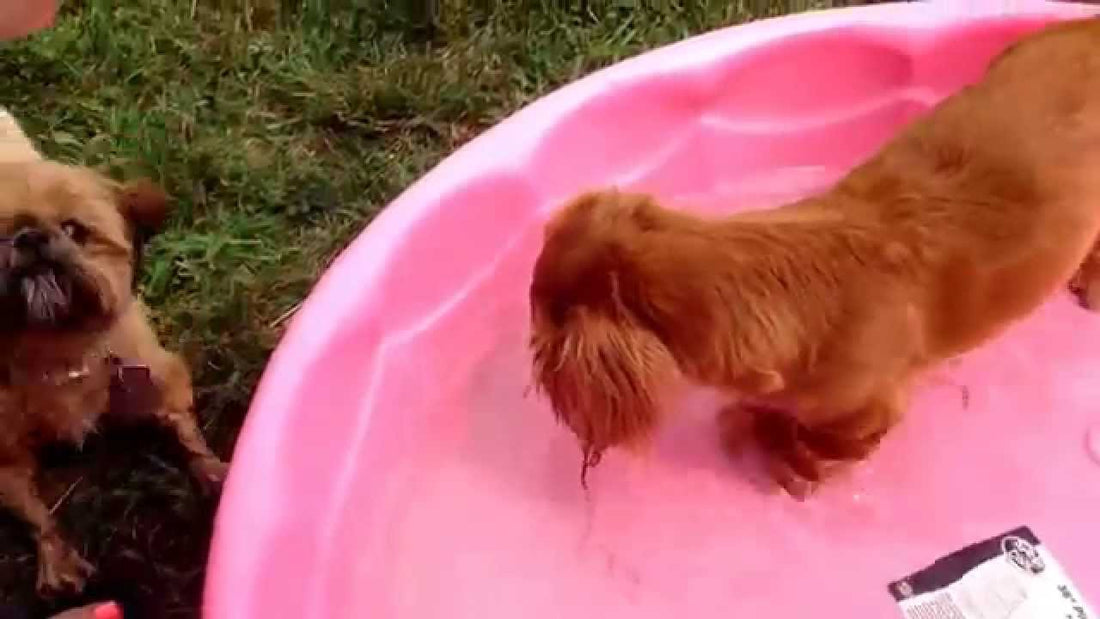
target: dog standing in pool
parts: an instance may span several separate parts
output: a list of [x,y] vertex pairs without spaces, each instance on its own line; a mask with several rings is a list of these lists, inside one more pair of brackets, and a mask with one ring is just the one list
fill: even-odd
[[530,288],[534,382],[581,443],[587,465],[610,447],[643,445],[661,423],[663,391],[678,376],[727,390],[737,403],[721,413],[728,428],[748,418],[776,480],[794,496],[803,496],[825,475],[828,463],[866,458],[905,412],[912,383],[925,371],[996,336],[1068,285],[1084,305],[1096,309],[1100,298],[1100,19],[1054,25],[1017,43],[993,61],[982,81],[944,100],[826,192],[773,210],[709,220],[666,209],[649,197],[610,190],[588,193],[571,201],[549,222]]

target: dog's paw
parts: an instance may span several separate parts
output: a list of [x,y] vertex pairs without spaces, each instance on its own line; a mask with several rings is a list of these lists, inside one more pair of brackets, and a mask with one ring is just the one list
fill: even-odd
[[209,496],[219,493],[228,474],[229,464],[213,457],[195,457],[190,464],[190,471],[203,493]]
[[817,489],[819,482],[813,481],[794,473],[787,468],[781,472],[773,469],[773,477],[776,481],[779,488],[794,500],[801,502],[807,500]]
[[799,502],[803,502],[809,499],[817,490],[817,484],[806,480],[798,480],[793,485],[789,485],[784,487],[785,492],[793,499]]
[[75,549],[58,537],[40,540],[38,551],[38,571],[36,587],[40,595],[48,595],[60,593],[81,593],[87,580],[95,571],[94,566],[85,560]]

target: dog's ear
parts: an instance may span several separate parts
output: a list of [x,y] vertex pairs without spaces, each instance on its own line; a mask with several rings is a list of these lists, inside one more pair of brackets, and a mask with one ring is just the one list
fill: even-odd
[[534,359],[535,383],[549,398],[555,413],[576,435],[586,453],[598,455],[607,448],[615,445],[643,446],[659,423],[659,393],[663,384],[675,370],[675,364],[668,351],[654,334],[624,317],[613,317],[583,309],[573,313],[562,326],[537,320],[532,340]]
[[166,192],[158,185],[146,179],[117,184],[115,190],[117,207],[133,228],[136,239],[146,240],[163,229],[169,214],[169,198]]
[[169,214],[169,198],[166,192],[158,185],[146,179],[123,183],[114,184],[116,206],[130,225],[133,250],[133,286],[137,285],[145,252],[145,246],[149,239],[163,229]]

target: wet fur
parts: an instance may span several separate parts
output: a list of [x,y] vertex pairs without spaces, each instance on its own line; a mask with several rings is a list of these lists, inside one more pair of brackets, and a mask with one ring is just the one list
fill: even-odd
[[680,377],[725,389],[740,403],[723,414],[751,416],[755,436],[770,455],[775,479],[796,495],[823,477],[828,461],[865,458],[903,415],[913,381],[929,367],[978,346],[1034,310],[1067,282],[1085,306],[1097,307],[1100,297],[1100,19],[1054,26],[1017,44],[996,59],[982,81],[943,101],[825,193],[775,209],[711,220],[667,209],[652,197],[609,190],[581,194],[550,220],[530,291],[535,382],[559,417],[577,436],[587,456],[614,446],[644,444],[660,424],[662,393]]
[[[8,112],[0,109],[0,448],[0,502],[30,524],[38,544],[38,587],[43,593],[81,589],[92,568],[63,537],[36,489],[37,449],[51,440],[80,444],[108,411],[111,368],[107,357],[112,354],[130,363],[147,365],[160,395],[161,407],[141,413],[173,430],[190,458],[191,471],[204,486],[215,488],[225,475],[225,465],[208,449],[195,420],[190,375],[183,359],[161,347],[140,301],[131,295],[136,247],[143,237],[162,225],[167,211],[167,196],[150,182],[119,184],[90,170],[43,160]],[[15,238],[30,229],[46,235],[37,254],[18,249]],[[72,371],[86,373],[71,379]]]

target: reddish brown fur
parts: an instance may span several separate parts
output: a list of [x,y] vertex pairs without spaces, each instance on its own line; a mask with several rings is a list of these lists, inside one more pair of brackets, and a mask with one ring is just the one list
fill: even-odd
[[[39,550],[39,588],[45,592],[61,589],[80,589],[92,568],[62,536],[35,488],[36,450],[45,441],[81,442],[108,409],[109,355],[115,355],[131,363],[147,365],[161,396],[161,407],[143,413],[171,428],[189,454],[192,470],[201,483],[215,487],[225,475],[225,466],[207,447],[194,417],[190,374],[182,358],[162,348],[147,319],[144,306],[131,295],[135,235],[160,227],[166,216],[167,196],[149,182],[121,185],[83,168],[67,166],[43,160],[10,116],[0,108],[0,236],[9,239],[0,245],[0,278],[6,275],[16,251],[10,240],[17,231],[31,227],[48,232],[93,283],[97,318],[70,329],[32,328],[3,312],[0,317],[0,502],[32,525]],[[80,241],[62,236],[65,224],[78,221],[88,232]],[[84,372],[74,379],[71,371]]]
[[857,459],[866,456],[902,415],[914,378],[929,367],[983,343],[1029,313],[1069,280],[1087,305],[1100,306],[1100,180],[1100,19],[1055,26],[1014,46],[994,62],[983,80],[944,101],[825,193],[773,210],[709,220],[665,209],[650,197],[609,191],[587,193],[571,201],[550,221],[531,287],[535,379],[560,419],[571,428],[589,454],[615,445],[644,443],[659,425],[661,389],[679,373],[696,382],[726,388],[754,412],[756,435],[774,456],[776,478],[793,492],[800,479],[820,479],[822,459]]

